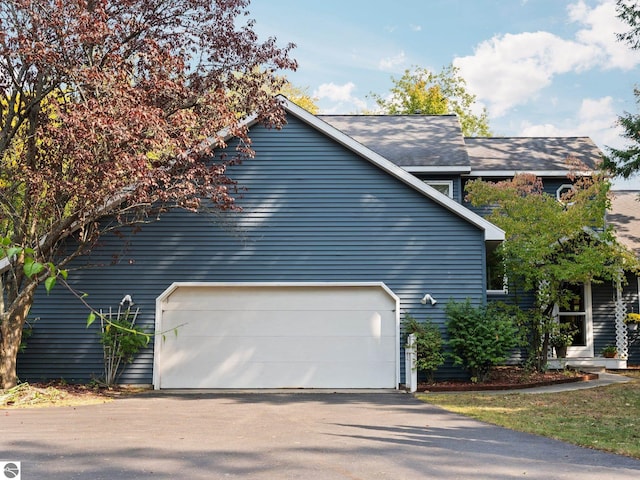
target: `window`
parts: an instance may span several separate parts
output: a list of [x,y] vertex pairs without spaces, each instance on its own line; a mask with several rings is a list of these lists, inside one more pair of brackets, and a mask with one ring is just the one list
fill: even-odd
[[558,201],[562,202],[563,200],[563,196],[565,195],[574,189],[573,185],[569,184],[562,184],[556,191],[556,197]]
[[453,198],[453,180],[425,180],[425,183],[447,196]]
[[590,284],[570,284],[564,286],[564,289],[570,293],[571,297],[566,305],[560,306],[557,310],[558,323],[568,323],[575,332],[572,344],[568,347],[568,354],[571,356],[593,356],[593,331],[591,305],[591,291]]
[[573,340],[572,346],[586,346],[587,341],[586,336],[585,322],[586,312],[585,305],[584,290],[582,285],[569,285],[564,288],[570,293],[571,297],[566,307],[561,307],[558,314],[560,323],[568,323],[576,333]]
[[487,247],[486,260],[486,280],[487,284],[486,286],[488,293],[499,294],[504,294],[508,293],[508,288],[504,265],[501,258],[498,254],[496,248],[490,249],[492,248]]

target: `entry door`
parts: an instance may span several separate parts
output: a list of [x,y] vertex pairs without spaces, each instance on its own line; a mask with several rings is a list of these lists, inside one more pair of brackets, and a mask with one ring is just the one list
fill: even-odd
[[591,291],[591,284],[578,284],[566,287],[574,293],[574,297],[566,308],[560,308],[558,312],[558,321],[561,323],[568,323],[572,325],[573,329],[577,331],[572,344],[567,348],[567,357],[594,357]]

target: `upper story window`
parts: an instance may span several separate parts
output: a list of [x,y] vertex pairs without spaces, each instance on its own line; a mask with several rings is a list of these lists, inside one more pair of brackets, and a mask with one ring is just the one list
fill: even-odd
[[568,193],[574,190],[574,186],[570,184],[562,184],[556,191],[556,197],[558,201],[563,201],[563,197]]
[[453,198],[453,180],[424,180],[425,183],[451,198]]

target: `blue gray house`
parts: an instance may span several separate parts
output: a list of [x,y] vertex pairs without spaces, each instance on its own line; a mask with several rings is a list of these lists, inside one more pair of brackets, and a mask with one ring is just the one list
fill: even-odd
[[[199,214],[176,210],[141,226],[108,234],[89,255],[77,260],[69,276],[71,286],[87,293],[92,307],[106,309],[114,307],[128,294],[140,309],[138,324],[158,334],[152,344],[127,368],[122,383],[152,384],[157,388],[395,388],[404,381],[402,321],[406,313],[444,325],[444,306],[450,299],[481,304],[508,293],[488,285],[488,255],[504,238],[504,233],[463,202],[464,182],[492,171],[507,176],[521,167],[509,164],[510,149],[519,144],[537,161],[538,150],[526,140],[495,139],[496,157],[485,163],[482,140],[463,138],[456,116],[314,116],[284,99],[288,124],[280,130],[251,125],[252,147],[257,155],[228,171],[241,188],[237,201],[240,211]],[[65,289],[57,286],[50,295],[40,294],[29,316],[34,326],[26,351],[19,358],[18,372],[21,379],[64,378],[74,382],[102,376],[102,352],[95,325],[85,329],[86,309]],[[638,283],[621,291],[612,286],[599,297],[585,287],[594,300],[585,304],[585,329],[591,324],[591,350],[580,352],[580,360],[596,361],[599,342],[615,341],[615,320],[610,311],[617,294],[629,303],[638,302]],[[559,147],[575,155],[582,152],[595,162],[597,150],[588,139],[555,140]],[[461,376],[460,370],[447,364],[439,375]],[[565,180],[560,175],[548,188],[560,188]],[[436,301],[424,302],[427,293]],[[561,154],[547,151],[548,158]]]
[[[443,306],[449,298],[486,302],[485,255],[487,243],[502,241],[504,233],[475,213],[327,123],[292,104],[287,104],[288,124],[280,131],[254,125],[250,133],[256,156],[229,172],[243,190],[237,202],[243,211],[213,215],[174,211],[136,230],[123,229],[103,241],[69,273],[74,287],[89,293],[88,301],[98,309],[117,305],[124,295],[131,295],[140,311],[139,323],[152,331],[167,332],[178,326],[178,335],[158,335],[154,346],[143,353],[121,378],[123,382],[152,383],[159,388],[219,387],[224,388],[255,387],[395,387],[402,382],[400,324],[405,311],[443,324]],[[19,374],[22,379],[66,377],[77,381],[101,375],[102,354],[96,333],[84,328],[86,309],[61,287],[49,296],[39,296],[30,315],[37,320],[25,354],[20,358]],[[433,305],[419,302],[427,292],[440,302]]]
[[[454,116],[368,116],[347,115],[321,117],[365,145],[381,154],[425,182],[481,215],[487,213],[481,209],[474,209],[464,198],[466,183],[477,178],[494,181],[509,179],[518,173],[531,173],[542,179],[545,192],[558,198],[571,187],[572,164],[584,166],[588,170],[577,173],[588,175],[597,168],[602,153],[589,137],[517,137],[463,138]],[[625,281],[618,285],[610,283],[574,286],[579,299],[570,311],[557,310],[557,315],[564,322],[572,322],[578,330],[574,343],[568,350],[568,359],[560,362],[551,358],[550,365],[603,366],[610,368],[626,368],[627,364],[640,364],[640,345],[636,334],[628,332],[624,322],[625,312],[640,312],[640,283],[635,275],[628,273]],[[637,199],[640,192],[614,192],[611,209],[606,219],[614,226],[620,241],[640,255],[640,218]],[[495,244],[487,243],[487,301],[512,300],[514,292],[510,293],[501,276],[491,276],[492,262],[491,249]],[[607,345],[616,346],[619,354],[615,359],[602,358],[601,351]]]

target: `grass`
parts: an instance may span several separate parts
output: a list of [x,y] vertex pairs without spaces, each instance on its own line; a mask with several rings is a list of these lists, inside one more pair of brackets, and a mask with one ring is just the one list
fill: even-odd
[[538,394],[471,393],[423,394],[418,396],[421,400],[479,420],[519,431],[531,433],[553,438],[582,446],[634,457],[640,459],[640,372],[629,373],[635,380],[626,384],[617,384],[596,388],[556,393]]

